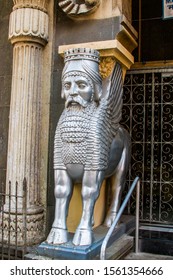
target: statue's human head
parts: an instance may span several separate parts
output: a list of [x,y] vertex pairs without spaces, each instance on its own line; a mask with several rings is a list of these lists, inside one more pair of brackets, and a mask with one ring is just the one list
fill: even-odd
[[78,103],[84,107],[93,101],[98,102],[101,96],[102,92],[102,80],[99,71],[99,55],[98,51],[92,49],[84,48],[80,48],[78,49],[71,49],[65,52],[65,64],[62,75],[62,98],[66,98],[66,108],[70,104]]

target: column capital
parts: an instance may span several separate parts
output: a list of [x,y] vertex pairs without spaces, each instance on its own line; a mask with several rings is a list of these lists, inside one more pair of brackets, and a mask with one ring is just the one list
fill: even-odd
[[[24,42],[29,41],[38,43],[44,46],[47,43],[48,39],[48,20],[49,22],[48,14],[43,11],[36,8],[24,8],[14,9],[10,16],[9,29],[9,39],[11,42],[13,44],[17,42],[23,41]],[[41,1],[44,2],[46,1]]]
[[47,12],[47,8],[49,1],[50,0],[13,0],[14,5],[13,10],[19,9],[22,8],[32,8],[40,10],[44,12]]

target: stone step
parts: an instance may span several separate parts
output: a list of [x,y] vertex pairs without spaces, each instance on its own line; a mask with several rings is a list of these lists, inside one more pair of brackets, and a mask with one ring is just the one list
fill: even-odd
[[121,237],[121,238],[113,243],[108,249],[106,255],[106,259],[110,260],[121,259],[125,257],[133,248],[134,244],[134,238],[125,234]]
[[[133,237],[126,234],[123,234],[122,237],[112,243],[110,247],[107,248],[106,253],[106,259],[108,260],[112,260],[123,259],[129,252],[133,250],[134,243],[134,239]],[[99,254],[96,258],[96,259],[100,259],[100,258]]]
[[149,226],[140,226],[139,235],[139,247],[141,252],[145,253],[149,253],[157,255],[166,255],[173,256],[173,228],[169,227]]

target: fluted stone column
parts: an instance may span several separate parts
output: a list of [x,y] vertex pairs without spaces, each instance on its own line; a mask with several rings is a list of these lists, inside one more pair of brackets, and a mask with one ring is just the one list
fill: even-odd
[[[26,232],[26,240],[28,245],[38,243],[44,239],[44,212],[40,197],[40,147],[41,123],[40,119],[42,91],[42,58],[44,47],[48,40],[48,22],[47,5],[50,0],[14,0],[14,5],[13,10],[10,16],[9,33],[9,38],[13,46],[13,64],[12,85],[9,124],[8,152],[7,167],[7,176],[6,193],[9,194],[9,181],[11,181],[11,195],[15,195],[15,188],[16,180],[18,183],[18,196],[23,196],[23,180],[26,179],[26,206],[27,210],[26,215],[26,221],[24,224],[23,205],[23,200],[19,198],[16,206],[16,200],[10,195],[10,210],[9,207],[9,199],[6,197],[4,220],[3,224],[4,230],[4,240],[9,238],[9,226],[13,229],[17,225],[18,230],[17,239],[18,245],[24,245],[24,232]],[[10,231],[10,242],[12,245],[15,241],[15,231]],[[9,210],[11,223],[9,224]]]

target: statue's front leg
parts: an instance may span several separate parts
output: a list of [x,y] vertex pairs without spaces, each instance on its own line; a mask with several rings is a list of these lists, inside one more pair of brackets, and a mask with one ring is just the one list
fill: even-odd
[[95,203],[99,195],[101,186],[104,178],[104,171],[85,171],[84,174],[82,184],[82,197],[83,207],[82,216],[79,224],[76,230],[73,240],[73,244],[76,245],[90,245],[93,241],[93,234],[92,230],[93,218],[93,214]]
[[71,197],[73,188],[72,181],[68,174],[65,170],[55,170],[55,192],[54,190],[56,202],[55,203],[55,216],[51,231],[50,232],[47,238],[47,243],[59,244],[66,243],[68,240],[68,235],[66,223],[66,219],[68,212],[69,204]]

